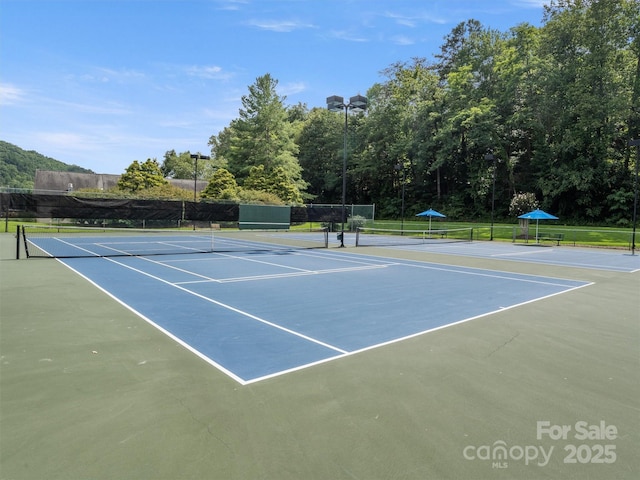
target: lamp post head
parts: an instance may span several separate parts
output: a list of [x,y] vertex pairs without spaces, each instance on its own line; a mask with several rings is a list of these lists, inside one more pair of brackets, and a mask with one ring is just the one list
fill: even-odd
[[357,95],[350,98],[349,108],[355,112],[361,112],[367,109],[368,102],[367,98],[361,95]]
[[329,111],[341,111],[345,106],[343,97],[337,96],[331,96],[326,98],[327,107]]
[[334,96],[327,97],[326,101],[328,110],[334,112],[341,111],[344,109],[348,109],[358,113],[366,110],[368,102],[367,98],[361,95],[358,95],[350,97],[348,105],[347,103],[346,105],[343,97],[334,95]]

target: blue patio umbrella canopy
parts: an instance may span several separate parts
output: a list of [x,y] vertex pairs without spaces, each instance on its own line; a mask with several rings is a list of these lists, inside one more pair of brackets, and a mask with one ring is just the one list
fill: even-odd
[[427,210],[416,215],[416,216],[429,217],[429,231],[431,231],[431,221],[432,217],[442,218],[446,218],[446,215],[443,214],[432,209]]
[[537,209],[517,217],[521,219],[536,220],[536,242],[538,242],[538,224],[539,220],[557,220],[557,217],[539,209]]

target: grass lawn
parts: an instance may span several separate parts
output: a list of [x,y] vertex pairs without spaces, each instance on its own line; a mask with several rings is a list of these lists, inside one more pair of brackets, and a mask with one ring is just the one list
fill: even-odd
[[[632,236],[632,229],[627,229],[604,227],[590,227],[563,225],[555,221],[543,222],[538,223],[539,233],[545,232],[565,235],[561,244],[579,246],[590,246],[610,248],[631,248]],[[470,227],[474,229],[473,236],[474,240],[489,240],[491,235],[491,225],[487,223],[458,222],[433,219],[431,225],[433,229]],[[493,229],[493,239],[500,241],[519,241],[522,237],[522,232],[517,223],[509,224],[503,224],[495,223]],[[426,230],[430,227],[428,221],[423,220],[413,221],[387,221],[382,220],[373,222],[371,226],[379,228],[398,229],[402,227],[407,230]],[[536,232],[536,223],[532,221],[529,225],[529,239],[535,238]],[[640,239],[636,238],[636,245]]]

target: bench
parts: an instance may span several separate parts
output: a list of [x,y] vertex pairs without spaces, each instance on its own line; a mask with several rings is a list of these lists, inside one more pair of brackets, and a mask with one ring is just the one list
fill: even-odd
[[561,241],[565,238],[563,233],[540,232],[539,232],[537,237],[538,241],[547,240],[551,241],[555,241],[559,247]]

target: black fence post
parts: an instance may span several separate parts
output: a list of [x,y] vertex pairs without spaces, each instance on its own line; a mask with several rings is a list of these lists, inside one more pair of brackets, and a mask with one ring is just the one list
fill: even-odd
[[16,260],[19,260],[20,258],[20,237],[21,229],[20,231],[20,226],[19,224],[16,228]]

